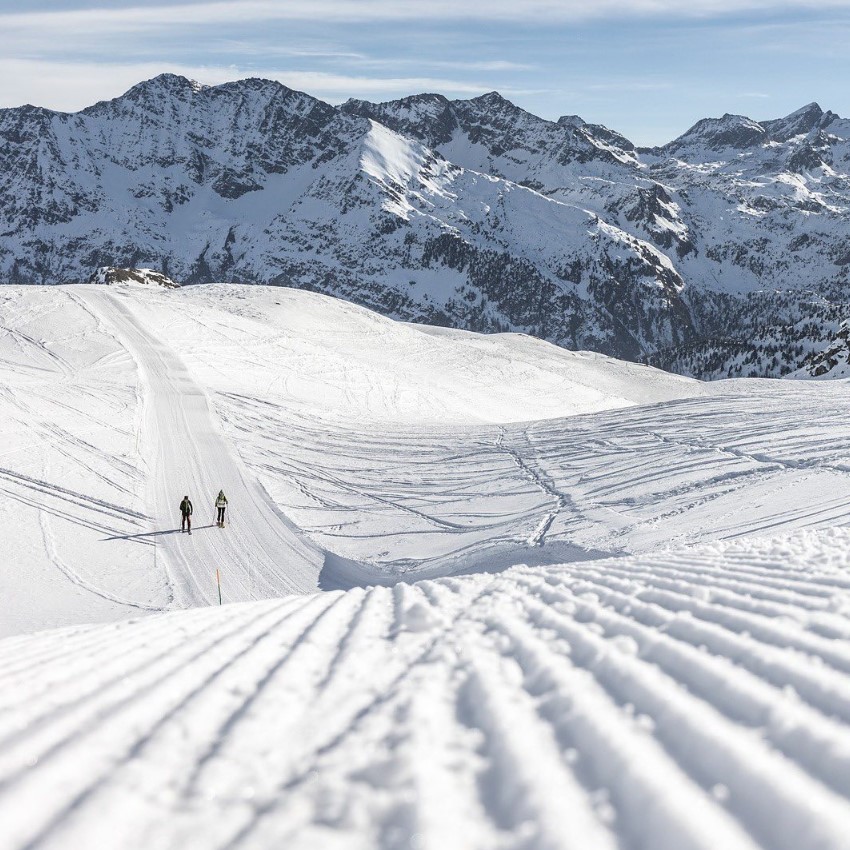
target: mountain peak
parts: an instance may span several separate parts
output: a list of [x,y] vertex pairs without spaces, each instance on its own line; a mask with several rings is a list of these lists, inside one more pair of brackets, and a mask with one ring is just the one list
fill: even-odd
[[786,141],[796,136],[806,135],[814,130],[825,127],[838,117],[834,112],[824,112],[817,102],[812,102],[782,118],[761,122],[773,139],[780,141]]
[[784,120],[788,120],[804,116],[809,117],[819,117],[823,115],[824,111],[817,102],[812,102],[785,116]]
[[560,126],[575,129],[585,126],[586,122],[578,115],[563,115],[558,118],[556,123]]
[[134,92],[162,92],[179,93],[198,92],[207,87],[196,81],[183,76],[166,72],[144,81],[131,88],[127,94]]
[[707,118],[705,122],[725,125],[738,126],[757,126],[758,123],[746,116],[735,113],[724,113],[722,117],[718,119]]
[[140,108],[153,112],[160,112],[167,102],[180,101],[184,103],[190,103],[195,95],[210,88],[195,81],[180,75],[169,73],[163,73],[137,84],[117,98],[99,102],[82,110],[81,115],[97,116],[116,108],[133,104],[135,108]]
[[538,127],[546,125],[555,126],[553,122],[542,118],[518,106],[496,91],[492,91],[476,97],[468,99],[458,99],[451,102],[452,107],[460,115],[465,114],[468,120],[472,120],[477,123],[488,123],[495,122],[504,130],[513,125],[521,125]]
[[497,107],[503,108],[506,106],[516,109],[518,108],[513,103],[502,96],[499,92],[494,90],[471,99],[468,102],[492,108]]
[[420,93],[395,100],[378,103],[373,103],[365,100],[349,99],[339,107],[342,112],[378,121],[396,132],[404,134],[432,147],[450,140],[455,124],[448,99],[444,95],[433,93]]
[[340,109],[344,112],[372,117],[381,116],[398,116],[437,115],[448,105],[449,101],[444,95],[435,93],[419,93],[394,100],[377,103],[355,98],[350,98],[341,105]]
[[703,148],[715,152],[725,149],[746,149],[763,143],[768,135],[764,126],[745,116],[728,113],[718,118],[708,118],[700,120],[681,136],[663,148],[669,152],[677,153],[685,149]]
[[448,98],[444,95],[438,93],[428,92],[423,92],[405,97],[394,102],[406,104],[434,103],[443,105],[448,103]]

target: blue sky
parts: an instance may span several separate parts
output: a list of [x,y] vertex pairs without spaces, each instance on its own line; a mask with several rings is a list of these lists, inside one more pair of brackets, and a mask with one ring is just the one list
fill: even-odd
[[253,75],[271,78],[336,104],[351,96],[381,101],[423,91],[438,91],[452,97],[470,97],[495,89],[525,109],[550,119],[573,113],[620,131],[639,144],[663,143],[680,134],[699,118],[733,112],[761,119],[778,117],[816,99],[824,107],[850,117],[850,0],[493,0],[185,0],[148,5],[135,0],[29,0],[25,3],[0,0],[0,106],[16,106],[27,102],[69,111],[118,95],[138,81],[168,70],[211,84]]

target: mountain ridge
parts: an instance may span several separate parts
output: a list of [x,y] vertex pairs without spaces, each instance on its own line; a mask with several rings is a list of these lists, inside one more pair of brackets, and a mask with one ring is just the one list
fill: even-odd
[[[0,279],[21,284],[85,280],[100,266],[150,267],[184,283],[233,280],[282,284],[336,294],[399,318],[487,331],[517,330],[561,344],[638,360],[710,341],[759,290],[814,291],[841,310],[848,299],[846,229],[850,207],[850,122],[811,103],[782,118],[760,123],[739,115],[703,120],[662,148],[638,148],[619,133],[570,115],[551,122],[525,111],[494,91],[466,100],[428,93],[380,103],[352,99],[337,107],[273,81],[254,78],[209,87],[170,73],[134,85],[126,94],[70,114],[30,106],[0,110],[0,175]],[[776,369],[784,373],[800,366],[788,348]]]
[[[104,99],[75,111],[59,110],[31,103],[24,103],[17,106],[0,107],[0,114],[22,110],[33,110],[59,116],[72,116],[90,113],[103,105],[125,100],[135,92],[161,89],[187,90],[197,93],[210,90],[223,90],[259,84],[273,87],[314,100],[331,108],[344,110],[347,105],[355,104],[382,105],[375,102],[353,97],[335,106],[298,89],[294,89],[275,79],[264,77],[247,77],[216,84],[206,84],[192,78],[171,72],[163,72],[131,86],[126,92],[113,98]],[[602,125],[587,122],[578,115],[563,115],[554,120],[540,117],[518,106],[495,89],[467,99],[451,99],[439,92],[423,92],[406,95],[398,99],[382,102],[386,104],[429,98],[438,99],[448,104],[482,101],[494,98],[542,122],[555,123],[578,121],[588,126],[601,127],[627,140],[625,136]],[[729,112],[719,118],[705,117],[679,136],[662,145],[634,146],[641,150],[655,150],[666,147],[686,135],[701,121],[711,121],[729,117],[739,117],[767,127],[815,110],[830,121],[845,119],[830,110],[824,111],[818,102],[812,101],[780,118],[759,120]]]

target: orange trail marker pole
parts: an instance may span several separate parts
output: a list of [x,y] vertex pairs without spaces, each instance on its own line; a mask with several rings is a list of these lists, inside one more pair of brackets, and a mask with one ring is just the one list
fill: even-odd
[[222,604],[221,586],[220,579],[220,573],[219,569],[216,569],[216,579],[218,588],[219,604]]

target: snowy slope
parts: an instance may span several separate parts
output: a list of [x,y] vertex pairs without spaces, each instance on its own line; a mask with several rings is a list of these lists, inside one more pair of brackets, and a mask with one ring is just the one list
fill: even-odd
[[32,108],[0,110],[0,136],[10,142],[0,152],[0,282],[45,283],[87,281],[97,266],[150,266],[181,282],[256,281],[315,289],[344,296],[401,318],[489,330],[519,330],[576,347],[592,347],[632,358],[657,344],[676,345],[687,335],[688,321],[679,297],[682,282],[667,258],[651,245],[578,205],[551,198],[509,180],[457,166],[420,142],[272,82],[258,79],[206,88],[174,75],[163,75],[132,88],[125,96],[70,115]]
[[698,336],[735,335],[736,312],[746,312],[747,302],[709,303],[712,315],[702,316],[704,295],[716,292],[737,296],[763,290],[812,290],[825,297],[846,300],[848,282],[843,235],[847,228],[850,154],[850,122],[812,103],[782,119],[758,122],[741,115],[704,119],[679,138],[660,148],[638,150],[624,137],[571,115],[553,123],[527,113],[493,92],[477,99],[450,101],[437,95],[419,95],[379,104],[351,100],[341,108],[353,114],[371,117],[402,133],[423,141],[454,163],[528,185],[548,196],[590,209],[604,221],[645,240],[664,253],[686,284],[685,298]]
[[528,336],[513,334],[485,335],[420,325],[399,323],[356,305],[319,294],[271,287],[217,285],[146,294],[131,289],[119,294],[147,326],[181,352],[204,385],[223,393],[255,394],[267,401],[279,399],[291,412],[345,420],[421,424],[518,421],[571,415],[701,394],[705,388],[696,381],[590,352],[570,352]]
[[109,626],[83,626],[0,642],[0,811],[4,848],[120,847],[146,848],[431,848],[435,850],[513,848],[676,850],[846,850],[850,806],[847,757],[850,750],[850,584],[846,570],[850,534],[840,530],[802,533],[765,543],[743,541],[643,557],[448,579],[175,613]]
[[[3,488],[19,517],[11,527],[11,569],[3,573],[4,633],[216,601],[215,569],[222,571],[226,601],[268,598],[286,593],[508,566],[653,551],[674,542],[691,543],[842,521],[849,494],[845,454],[850,443],[845,384],[722,382],[709,385],[590,353],[572,353],[518,334],[489,336],[403,324],[327,296],[271,287],[221,285],[168,289],[139,285],[6,288],[3,306]],[[230,494],[232,523],[228,533],[213,538],[211,501],[221,486]],[[186,492],[195,500],[197,533],[188,541],[177,532],[176,506]]]
[[[9,287],[0,291],[2,330],[0,337],[0,432],[2,439],[0,473],[4,511],[4,568],[0,573],[0,588],[4,602],[0,623],[6,634],[52,624],[113,619],[139,611],[166,607],[170,598],[165,573],[156,568],[153,546],[127,546],[108,538],[141,532],[147,520],[143,420],[139,379],[132,357],[85,306],[65,292]],[[105,551],[95,558],[91,546]]]
[[[850,815],[850,463],[850,401],[846,381],[730,381],[707,384],[512,334],[488,336],[400,323],[326,296],[274,287],[218,285],[172,289],[132,283],[107,286],[10,287],[0,291],[0,480],[4,518],[0,660],[0,845],[5,850],[68,848],[336,848],[729,850],[846,850]],[[188,488],[198,509],[193,537],[175,533],[176,504]],[[227,529],[211,528],[204,512],[222,484],[232,505]],[[215,605],[214,569],[222,571],[224,606]]]
[[[327,297],[277,288],[225,286],[173,290],[139,285],[4,288],[0,293],[0,375],[0,432],[3,446],[0,475],[8,519],[8,568],[0,573],[0,630],[7,634],[50,625],[112,619],[137,612],[213,602],[218,597],[213,575],[221,569],[228,600],[265,598],[319,588],[335,545],[319,547],[286,519],[292,506],[287,495],[271,496],[282,480],[297,487],[298,477],[279,470],[298,458],[299,442],[279,443],[264,460],[256,457],[266,439],[291,438],[286,422],[328,422],[317,446],[332,444],[334,434],[367,422],[427,429],[440,425],[559,416],[699,393],[699,383],[591,354],[572,354],[535,340],[514,336],[436,335]],[[212,538],[212,499],[222,486],[230,496],[232,523],[226,535]],[[176,506],[187,490],[195,502],[197,532],[187,541],[177,531]],[[260,435],[244,416],[262,404],[268,416]],[[257,464],[246,470],[243,455]]]
[[271,81],[251,79],[210,88],[168,73],[139,84],[121,97],[70,115],[32,107],[0,110],[0,283],[84,282],[99,266],[149,266],[184,284],[220,280],[282,284],[341,296],[396,318],[482,331],[521,331],[565,346],[650,362],[701,377],[784,375],[801,367],[806,356],[828,343],[822,328],[847,318],[850,262],[845,242],[850,206],[850,121],[811,104],[781,119],[763,121],[732,115],[705,119],[666,146],[642,150],[614,131],[566,115],[554,123],[531,115],[494,92],[465,101],[427,93],[379,104],[353,100],[337,108]]

